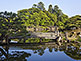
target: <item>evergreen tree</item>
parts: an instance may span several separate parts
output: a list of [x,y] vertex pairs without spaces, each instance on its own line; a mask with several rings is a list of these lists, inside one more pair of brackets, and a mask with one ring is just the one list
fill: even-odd
[[9,37],[15,35],[13,34],[17,35],[16,34],[23,31],[24,29],[25,31],[25,27],[24,24],[23,26],[24,22],[22,22],[20,18],[14,13],[5,11],[6,12],[1,13],[0,16],[0,35],[1,33],[0,38],[1,36],[3,40],[4,38],[7,42]]
[[48,11],[51,13],[53,13],[54,9],[53,11],[52,5],[49,5]]

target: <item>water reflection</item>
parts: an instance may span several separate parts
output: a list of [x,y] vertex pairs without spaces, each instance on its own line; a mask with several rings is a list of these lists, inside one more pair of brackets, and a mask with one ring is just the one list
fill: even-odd
[[66,54],[72,58],[77,60],[81,60],[81,49],[77,47],[71,46],[69,46],[68,50],[64,51],[65,53]]
[[[0,48],[0,61],[27,61],[26,57],[28,57],[32,55],[29,53],[27,53],[23,51],[19,52],[21,51],[11,51],[11,53],[9,53],[8,49],[9,51],[9,46],[5,47],[5,46],[2,48]],[[3,50],[3,48],[4,48],[4,49]],[[6,52],[7,52],[7,53],[6,54]]]
[[[66,54],[66,56],[67,56],[71,57],[70,60],[81,60],[81,51],[80,46],[77,46],[73,45],[75,46],[68,44],[67,44],[59,46],[57,44],[53,45],[49,45],[45,44],[47,45],[38,45],[34,46],[36,45],[32,45],[28,46],[30,45],[26,46],[1,46],[0,49],[0,61],[26,61],[31,57],[33,57],[33,55],[35,57],[31,59],[34,61],[33,59],[38,59],[39,60],[39,58],[36,58],[39,57],[41,57],[41,55],[45,60],[45,57],[44,58],[43,55],[44,57],[45,55],[47,60],[47,58],[49,59],[51,57],[56,57],[55,56],[55,54],[53,55],[53,53],[57,52],[59,55],[58,51],[63,53],[63,54],[63,58],[65,56],[64,54]],[[51,56],[49,57],[47,57],[47,54],[48,55],[50,54],[48,53],[52,53],[52,55],[49,55]],[[56,59],[63,59],[58,57],[57,57]],[[34,55],[36,54],[38,56],[36,57]],[[54,58],[51,58],[52,59],[50,60],[54,60]],[[67,60],[69,58],[65,59]],[[48,50],[49,52],[47,52]]]

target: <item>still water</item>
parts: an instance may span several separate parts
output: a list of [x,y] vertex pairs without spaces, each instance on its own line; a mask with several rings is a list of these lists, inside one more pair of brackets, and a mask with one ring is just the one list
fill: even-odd
[[81,49],[79,45],[78,47],[71,45],[64,45],[60,46],[53,44],[55,45],[50,45],[46,44],[48,45],[33,45],[19,46],[0,46],[0,61],[81,61]]

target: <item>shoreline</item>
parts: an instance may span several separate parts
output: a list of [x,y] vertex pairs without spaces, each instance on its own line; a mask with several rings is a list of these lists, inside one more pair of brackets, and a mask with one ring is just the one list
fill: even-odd
[[81,44],[81,42],[77,41],[71,41],[69,42],[58,42],[60,43],[56,42],[46,42],[34,43],[0,43],[0,46],[14,46],[12,45],[16,46],[20,46],[31,45],[43,45],[47,44],[51,45],[55,44],[59,45],[59,43],[64,44],[68,44],[66,43],[70,44],[71,43],[78,44],[76,43]]

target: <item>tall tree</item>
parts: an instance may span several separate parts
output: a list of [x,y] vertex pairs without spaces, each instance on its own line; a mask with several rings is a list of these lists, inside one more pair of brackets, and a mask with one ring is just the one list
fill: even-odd
[[54,11],[57,12],[58,12],[59,8],[58,5],[55,5],[54,7]]
[[43,11],[45,10],[45,8],[43,2],[39,2],[37,7]]
[[34,3],[32,7],[34,8],[37,8],[37,5],[35,4]]
[[50,13],[53,13],[53,9],[51,4],[50,3],[48,10]]

